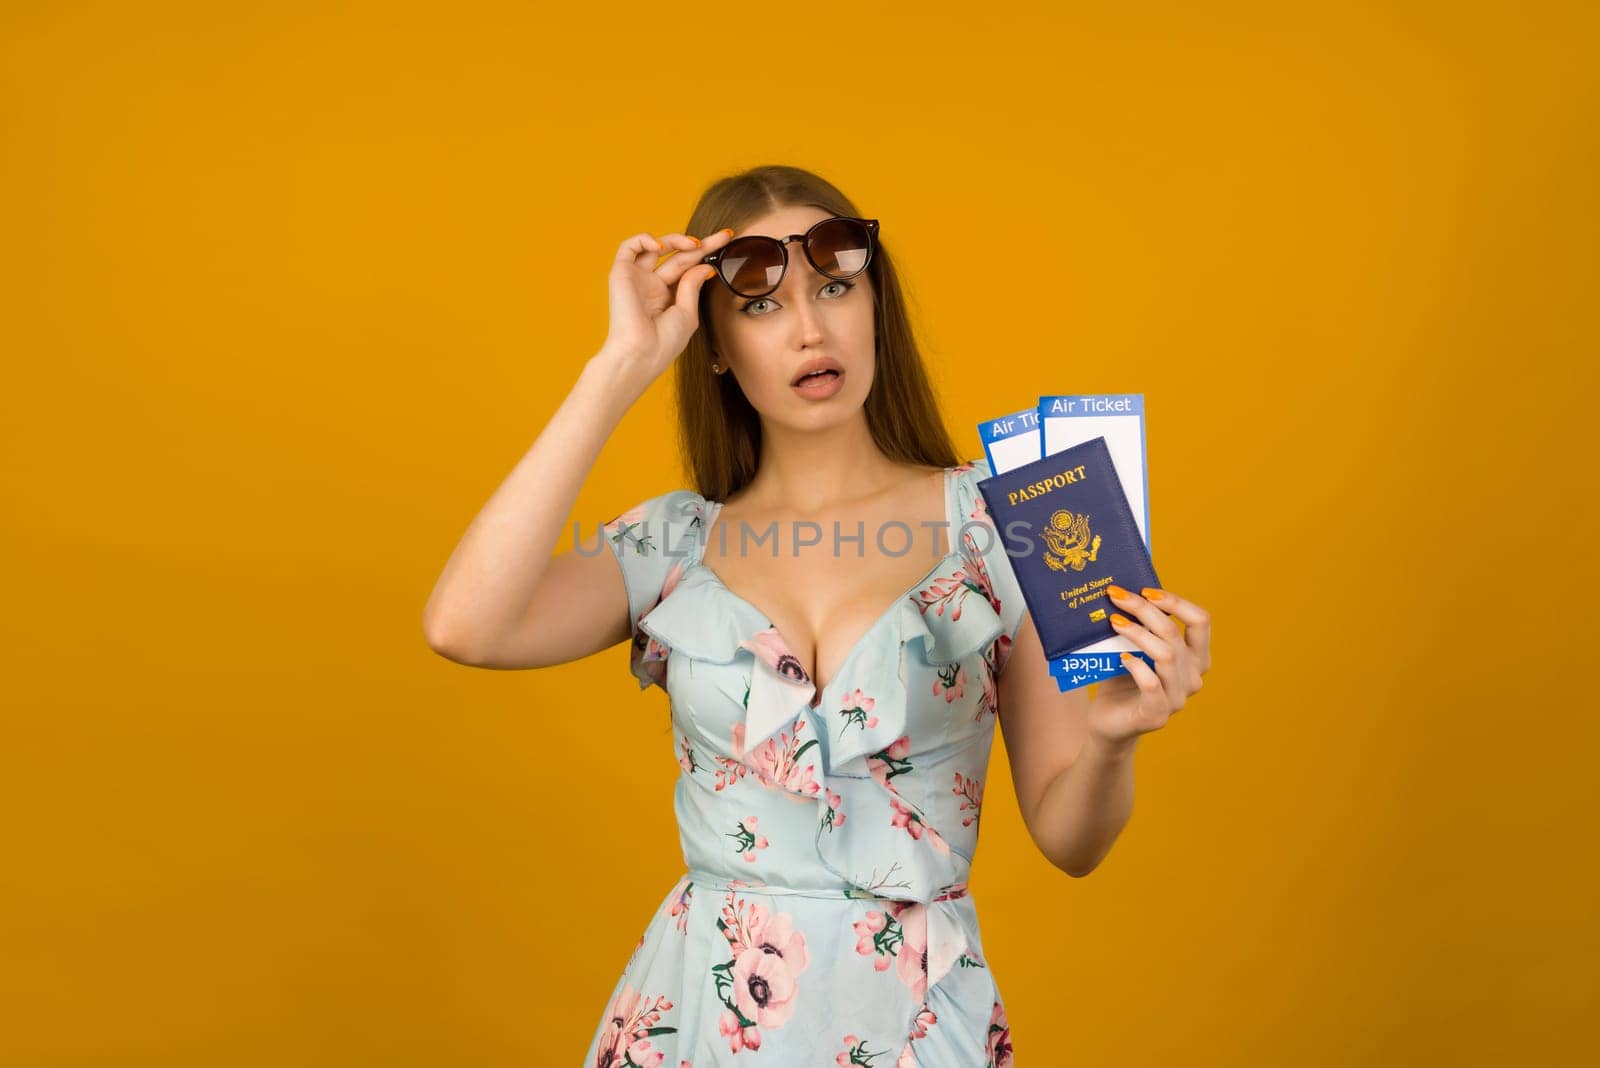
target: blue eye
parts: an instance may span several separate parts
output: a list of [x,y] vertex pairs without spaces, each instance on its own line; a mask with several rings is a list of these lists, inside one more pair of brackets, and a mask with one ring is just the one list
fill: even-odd
[[[745,302],[739,307],[739,311],[752,317],[761,317],[766,312],[751,312],[752,306],[763,303],[777,304],[768,297],[758,297]],[[856,283],[842,280],[831,280],[822,287],[823,291],[832,286],[842,287],[839,297],[855,287]]]

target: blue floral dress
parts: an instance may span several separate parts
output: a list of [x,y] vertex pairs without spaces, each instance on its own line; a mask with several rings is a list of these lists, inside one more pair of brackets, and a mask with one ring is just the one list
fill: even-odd
[[1026,610],[1008,558],[976,484],[991,472],[980,458],[944,471],[950,551],[868,629],[820,694],[771,621],[701,564],[704,531],[712,529],[720,504],[684,488],[646,500],[605,525],[606,539],[625,575],[633,633],[629,664],[642,689],[658,684],[668,692],[678,775],[673,802],[686,868],[658,905],[619,977],[584,1062],[595,1068],[706,1068],[724,1064],[952,1068],[1011,1066],[1010,1034],[1003,1003],[982,948],[975,904],[967,889],[998,707],[996,681]]

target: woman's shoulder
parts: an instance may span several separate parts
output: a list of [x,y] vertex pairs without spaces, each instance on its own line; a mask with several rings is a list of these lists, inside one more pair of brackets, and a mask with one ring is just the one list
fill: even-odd
[[970,476],[975,481],[990,477],[993,473],[986,457],[980,456],[975,458],[962,461],[950,469],[958,475]]
[[613,532],[620,527],[646,520],[661,522],[676,520],[693,520],[700,516],[708,503],[707,499],[698,492],[690,488],[676,488],[646,498],[619,513],[604,524],[608,532]]
[[971,505],[980,495],[978,484],[993,475],[987,458],[979,457],[960,462],[949,469],[955,482],[957,495],[964,505],[964,511],[970,511]]
[[625,566],[645,559],[665,557],[669,559],[697,558],[706,518],[707,499],[695,490],[688,488],[677,488],[646,498],[602,524],[603,538]]
[[678,488],[648,497],[602,524],[602,539],[621,569],[629,601],[629,617],[636,644],[638,640],[637,622],[668,594],[680,578],[699,560],[703,551],[706,498],[693,489]]

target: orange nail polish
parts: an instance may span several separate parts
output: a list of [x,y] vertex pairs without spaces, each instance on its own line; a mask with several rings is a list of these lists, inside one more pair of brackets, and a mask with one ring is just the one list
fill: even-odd
[[1162,590],[1146,587],[1141,590],[1141,596],[1152,601],[1159,601],[1165,596]]
[[1120,626],[1131,626],[1132,622],[1130,620],[1118,613],[1113,613],[1109,616],[1112,622]]
[[735,231],[731,228],[724,228],[721,232],[726,233],[731,237]]
[[1111,596],[1120,599],[1127,599],[1130,595],[1128,591],[1116,585],[1110,585],[1106,588]]
[[686,235],[687,239],[693,243],[696,247],[700,247],[701,241],[695,237]]

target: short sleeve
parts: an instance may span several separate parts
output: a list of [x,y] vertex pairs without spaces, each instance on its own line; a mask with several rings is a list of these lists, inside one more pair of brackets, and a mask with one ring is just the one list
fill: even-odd
[[981,565],[982,574],[977,578],[1002,622],[1002,633],[996,644],[992,663],[997,674],[1004,667],[1015,636],[1029,613],[1007,551],[1005,535],[995,525],[978,483],[992,476],[992,469],[987,458],[978,458],[961,465],[961,478],[958,484],[958,502],[962,510],[958,536],[963,540],[963,549]]
[[679,489],[643,501],[603,524],[603,539],[620,566],[627,592],[633,674],[640,679],[642,688],[654,682],[663,685],[665,651],[639,630],[639,623],[672,589],[684,570],[700,559],[705,499],[693,490]]

